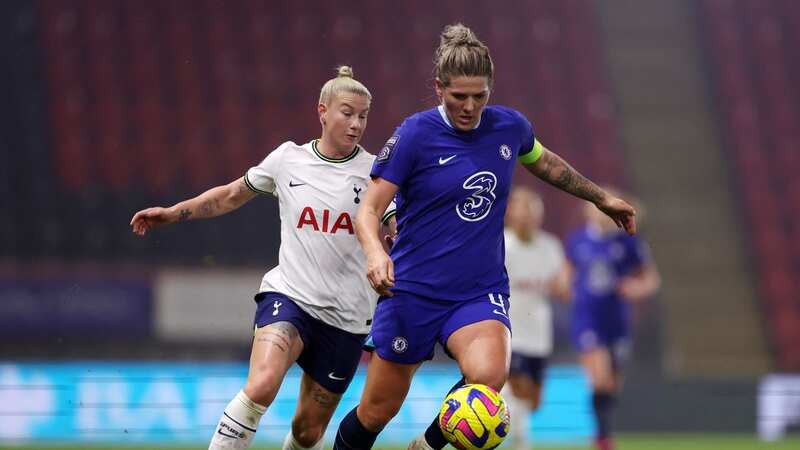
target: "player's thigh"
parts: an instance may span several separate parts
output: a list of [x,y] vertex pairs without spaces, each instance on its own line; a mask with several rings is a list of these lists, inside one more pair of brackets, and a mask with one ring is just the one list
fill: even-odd
[[296,411],[292,423],[292,429],[295,437],[301,442],[310,446],[317,442],[323,435],[337,406],[343,394],[331,392],[312,379],[308,374],[304,373],[302,377]]
[[408,364],[398,363],[386,360],[374,352],[368,366],[366,380],[358,408],[358,415],[366,427],[373,431],[379,431],[399,410],[407,395],[414,373],[422,363]]
[[256,329],[251,352],[247,384],[251,392],[247,395],[253,395],[257,397],[270,396],[277,390],[290,366],[295,362],[303,350],[303,342],[297,329],[293,324],[287,321],[273,323]]
[[476,383],[488,385],[498,390],[502,388],[507,378],[511,352],[510,345],[510,330],[502,321],[489,319],[467,325],[456,330],[447,338],[446,345],[448,350],[458,363],[467,383]]
[[613,391],[615,387],[615,375],[610,352],[608,348],[603,346],[596,346],[592,348],[584,351],[580,355],[580,362],[590,379],[591,384],[594,390],[609,392]]

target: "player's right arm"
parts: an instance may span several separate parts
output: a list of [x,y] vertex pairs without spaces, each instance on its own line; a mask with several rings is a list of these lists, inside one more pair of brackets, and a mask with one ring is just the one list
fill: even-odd
[[385,250],[381,238],[381,218],[394,197],[398,189],[397,185],[377,176],[370,181],[363,204],[358,209],[355,222],[355,232],[367,259],[367,277],[373,289],[381,295],[391,297],[392,293],[388,290],[394,286],[394,277],[393,262]]
[[210,218],[222,215],[237,209],[258,194],[248,188],[243,177],[228,184],[215,187],[193,198],[181,202],[167,208],[159,207],[152,207],[137,212],[133,217],[130,223],[133,232],[141,236],[146,234],[149,229],[159,226],[187,220]]

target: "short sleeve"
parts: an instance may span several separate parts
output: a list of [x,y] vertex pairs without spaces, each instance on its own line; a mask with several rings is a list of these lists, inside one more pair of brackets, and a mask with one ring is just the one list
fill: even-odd
[[533,126],[525,116],[518,112],[518,117],[520,122],[521,134],[521,143],[520,147],[517,152],[519,156],[523,156],[532,150],[535,142],[535,138]]
[[414,151],[414,139],[415,135],[411,121],[407,119],[385,143],[374,162],[371,172],[371,177],[375,178],[379,177],[391,182],[396,185],[400,186],[405,182],[410,175],[413,167]]
[[244,177],[244,181],[248,188],[257,193],[264,194],[275,194],[276,179],[280,169],[280,164],[284,150],[284,144],[267,155],[263,161],[258,165],[253,167],[248,170]]
[[518,158],[521,163],[526,164],[532,164],[537,161],[543,152],[543,148],[536,138],[535,135],[533,126],[524,115],[518,113],[521,126],[521,144],[518,150]]
[[397,209],[396,204],[394,199],[393,199],[382,216],[381,221],[381,223],[386,224],[390,218],[396,215]]

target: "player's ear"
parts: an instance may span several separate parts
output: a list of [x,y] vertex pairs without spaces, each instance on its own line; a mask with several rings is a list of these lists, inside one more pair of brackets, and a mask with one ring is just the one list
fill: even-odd
[[320,122],[323,126],[326,125],[326,118],[325,118],[327,111],[327,107],[325,104],[321,103],[318,106],[318,112],[320,120]]
[[437,97],[442,101],[443,95],[444,86],[440,79],[436,78],[435,80],[434,78],[434,86]]

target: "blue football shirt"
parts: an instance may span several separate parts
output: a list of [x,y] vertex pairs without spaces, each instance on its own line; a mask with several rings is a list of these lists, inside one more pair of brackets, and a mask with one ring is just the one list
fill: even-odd
[[524,155],[530,162],[535,142],[533,127],[524,116],[515,110],[498,106],[485,106],[478,126],[472,130],[462,131],[451,127],[442,106],[413,115],[406,119],[387,142],[374,163],[371,175],[392,182],[399,187],[396,198],[397,210],[398,236],[391,252],[395,267],[395,291],[403,291],[434,299],[456,301],[472,299],[491,293],[509,294],[508,279],[504,266],[505,254],[503,223],[516,158]]
[[649,259],[649,252],[646,245],[636,236],[631,236],[621,230],[604,235],[592,227],[583,227],[572,235],[567,242],[566,254],[574,269],[573,287],[574,291],[573,320],[580,322],[600,323],[606,328],[626,331],[629,319],[629,303],[619,295],[618,290],[621,279],[642,268]]

